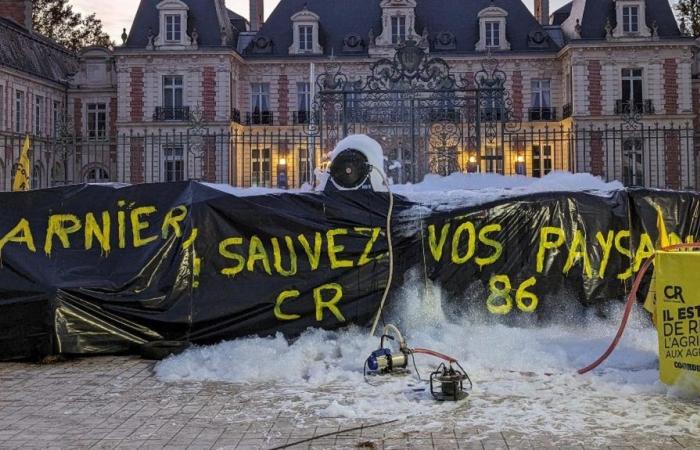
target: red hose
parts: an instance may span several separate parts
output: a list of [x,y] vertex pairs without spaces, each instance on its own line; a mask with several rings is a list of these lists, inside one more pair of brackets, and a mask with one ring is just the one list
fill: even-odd
[[412,349],[413,354],[414,353],[425,354],[433,356],[442,359],[451,363],[456,363],[457,361],[456,359],[446,355],[431,350],[418,348]]
[[[578,370],[578,374],[584,374],[593,370],[605,361],[615,349],[622,337],[628,321],[633,306],[636,300],[637,294],[644,276],[653,262],[655,255],[652,255],[645,263],[637,275],[627,299],[623,316],[620,326],[614,340],[602,356],[585,368]],[[691,243],[687,244],[680,244],[664,247],[661,251],[673,251],[687,249],[700,249],[700,243]]]

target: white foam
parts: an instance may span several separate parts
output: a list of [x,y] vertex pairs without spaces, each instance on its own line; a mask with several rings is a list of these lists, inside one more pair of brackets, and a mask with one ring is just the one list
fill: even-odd
[[[457,403],[434,402],[423,384],[411,376],[372,378],[370,385],[363,379],[362,366],[368,354],[378,346],[378,339],[369,339],[366,329],[354,326],[341,331],[309,330],[291,344],[280,335],[266,338],[254,337],[193,349],[156,365],[157,376],[166,381],[219,381],[252,385],[259,395],[268,396],[271,407],[301,415],[370,420],[403,419],[406,427],[443,422],[446,416],[455,422],[494,431],[505,430],[528,433],[534,430],[556,434],[593,433],[599,436],[652,429],[658,434],[700,433],[700,417],[697,402],[673,398],[677,393],[658,382],[657,337],[644,312],[636,311],[618,349],[598,371],[584,376],[577,375],[576,370],[595,360],[612,340],[619,322],[619,307],[611,320],[598,319],[590,313],[578,318],[578,324],[564,323],[552,326],[515,328],[494,322],[491,318],[446,316],[442,309],[445,300],[437,289],[414,286],[405,288],[401,302],[389,319],[399,324],[411,346],[433,349],[458,358],[471,376],[475,386],[468,401]],[[417,354],[416,361],[424,378],[439,361]]]

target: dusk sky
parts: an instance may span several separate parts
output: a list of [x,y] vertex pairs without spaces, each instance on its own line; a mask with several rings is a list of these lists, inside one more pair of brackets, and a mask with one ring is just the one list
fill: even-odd
[[[115,42],[120,43],[119,35],[121,36],[123,27],[129,30],[134,15],[140,0],[119,0],[115,1],[99,0],[72,0],[71,3],[82,13],[96,13],[98,18],[102,19],[106,30]],[[228,7],[234,11],[244,16],[248,17],[248,0],[227,0]],[[267,15],[275,8],[279,0],[266,0],[265,5]],[[551,11],[566,3],[569,0],[551,0]],[[533,0],[525,0],[526,4],[532,8]]]

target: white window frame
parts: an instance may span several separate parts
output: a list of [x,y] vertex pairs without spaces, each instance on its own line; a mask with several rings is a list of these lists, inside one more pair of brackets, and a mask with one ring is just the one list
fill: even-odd
[[182,40],[182,16],[179,14],[165,14],[165,22],[166,28],[165,43],[180,43]]
[[[629,96],[629,101],[633,105],[643,105],[645,97],[644,69],[637,67],[632,68],[623,68],[621,71],[621,81],[620,86],[622,95],[620,99],[624,101],[625,97],[625,91],[624,86],[625,82],[629,82],[629,90],[627,93]],[[635,82],[639,82],[640,88],[641,98],[637,99],[635,96]]]
[[184,181],[185,177],[185,154],[183,145],[173,144],[169,144],[164,146],[162,151],[163,161],[162,165],[163,169],[162,175],[163,173],[162,181],[167,182],[171,182]]
[[25,104],[25,100],[26,92],[16,88],[14,101],[15,107],[14,106],[13,130],[18,133],[21,133],[25,131],[26,117]]
[[476,51],[489,51],[494,50],[501,51],[510,50],[511,46],[507,38],[507,22],[508,12],[505,10],[496,6],[490,6],[480,11],[478,15],[479,23],[479,28],[480,38],[475,47]]
[[501,34],[500,26],[500,22],[492,20],[486,20],[484,26],[485,24],[485,44],[486,48],[500,48],[500,32]]
[[[96,184],[104,183],[108,183],[112,180],[110,180],[109,172],[102,166],[97,165],[89,168],[85,173],[84,180],[85,183]],[[103,176],[89,176],[94,173],[96,175],[105,175]]]
[[106,139],[108,135],[107,132],[107,107],[106,103],[100,102],[96,102],[92,103],[88,103],[86,107],[86,128],[88,141],[101,141]]
[[56,136],[59,134],[60,118],[60,106],[61,106],[59,101],[54,100],[53,103],[53,135]]
[[257,106],[259,113],[270,112],[270,87],[269,83],[251,83],[251,112],[255,112]]
[[391,38],[392,44],[397,45],[403,43],[407,38],[407,20],[406,16],[402,15],[396,15],[391,17]]
[[297,28],[299,43],[299,50],[302,52],[313,52],[313,25],[303,24],[305,25],[299,25]]
[[[271,157],[272,153],[270,148],[256,148],[251,150],[251,187],[272,187],[272,159]],[[268,170],[264,171],[266,162]]]
[[551,80],[547,79],[534,79],[531,81],[532,97],[531,108],[552,108],[551,87]]
[[34,132],[37,136],[41,135],[43,128],[43,124],[44,114],[43,115],[45,100],[44,96],[35,95],[34,98]]
[[5,94],[4,96],[5,90],[4,85],[0,84],[0,130],[3,130],[5,127],[5,104],[4,99],[5,101]]
[[640,9],[638,5],[626,5],[622,7],[623,32],[628,33],[639,33],[639,25]]

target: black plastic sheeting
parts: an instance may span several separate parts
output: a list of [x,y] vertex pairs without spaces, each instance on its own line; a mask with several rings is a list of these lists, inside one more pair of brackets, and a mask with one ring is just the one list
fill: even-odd
[[[133,186],[87,185],[0,195],[0,360],[58,354],[92,354],[126,352],[143,343],[164,340],[186,341],[205,344],[248,335],[267,335],[278,332],[293,337],[309,327],[336,328],[352,324],[366,325],[376,313],[388,278],[389,260],[385,233],[389,194],[364,191],[238,197],[195,182]],[[673,241],[695,240],[700,234],[700,194],[632,190],[600,195],[585,193],[545,193],[505,199],[477,206],[443,211],[396,197],[392,225],[395,276],[390,303],[401,302],[400,289],[411,273],[444,289],[456,310],[477,311],[504,320],[548,321],[559,311],[596,305],[623,298],[637,270],[658,244],[658,218],[663,218]]]

